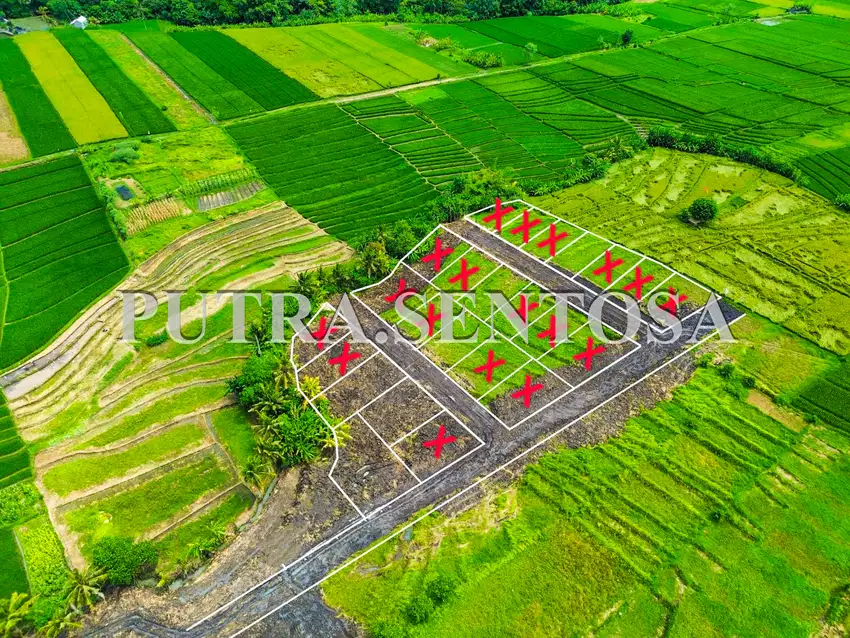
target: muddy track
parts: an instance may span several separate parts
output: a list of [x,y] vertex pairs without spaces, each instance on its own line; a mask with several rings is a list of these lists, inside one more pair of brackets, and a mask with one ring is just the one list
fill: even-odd
[[[485,446],[456,463],[436,481],[429,481],[361,519],[340,497],[323,474],[325,468],[313,467],[299,471],[312,477],[309,504],[277,506],[285,512],[277,520],[269,511],[258,520],[259,531],[246,533],[242,544],[255,546],[244,556],[237,553],[229,564],[226,555],[209,569],[197,586],[192,586],[178,596],[117,605],[87,632],[96,636],[114,635],[119,628],[155,636],[175,635],[167,626],[187,628],[192,621],[205,619],[182,636],[226,636],[250,626],[249,635],[340,635],[349,629],[318,603],[315,591],[318,583],[351,556],[396,529],[417,512],[452,498],[474,501],[480,497],[482,477],[514,476],[545,447],[556,444],[583,445],[612,436],[632,413],[666,396],[670,386],[683,382],[692,371],[687,342],[696,328],[696,317],[686,321],[680,340],[667,344],[647,342],[645,330],[637,337],[643,346],[589,381],[567,400],[551,404],[521,426],[507,431],[493,416],[408,343],[391,340],[377,346],[373,338],[384,326],[359,300],[355,308],[371,344],[381,350],[485,442]],[[554,290],[564,290],[570,286],[553,270],[544,267],[515,248],[462,222],[453,228],[521,272],[526,273]],[[285,530],[301,518],[300,506],[315,509],[322,500],[328,503],[323,511],[326,518],[313,520],[310,532],[295,539]],[[721,309],[729,321],[740,316],[740,312],[721,302]],[[610,321],[619,323],[621,310],[611,303]],[[272,555],[287,564],[285,568],[274,573]],[[245,594],[216,613],[213,600],[222,603]],[[261,555],[269,555],[262,571],[255,562]],[[277,498],[289,498],[284,488],[279,488]],[[149,606],[149,612],[140,612],[140,605]],[[646,376],[663,365],[661,372]],[[246,568],[247,556],[255,556]],[[332,627],[331,634],[319,633]]]

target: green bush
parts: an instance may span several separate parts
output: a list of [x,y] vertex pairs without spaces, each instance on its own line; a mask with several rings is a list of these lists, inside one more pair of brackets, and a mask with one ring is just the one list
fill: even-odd
[[149,347],[154,347],[160,345],[164,343],[168,340],[168,335],[166,329],[159,332],[149,336],[144,340],[144,344]]
[[715,201],[710,198],[698,198],[692,202],[690,206],[682,212],[680,216],[683,221],[698,224],[703,224],[716,218],[718,211],[718,207]]
[[415,624],[425,623],[434,611],[434,605],[431,599],[423,593],[419,593],[410,600],[405,607],[405,614],[410,623]]
[[504,63],[502,55],[496,53],[480,51],[475,52],[467,52],[463,57],[463,61],[471,65],[484,69],[501,67]]
[[130,586],[139,579],[152,572],[157,562],[157,551],[154,545],[149,542],[134,543],[129,537],[108,536],[99,540],[93,545],[92,554],[93,565],[97,568],[105,571],[110,584],[116,586]]
[[835,198],[834,202],[836,206],[843,210],[850,210],[850,193],[844,193],[846,194],[839,195]]
[[134,148],[127,146],[121,146],[123,147],[116,148],[110,156],[108,161],[116,163],[120,162],[130,164],[139,159],[140,155]]
[[437,605],[444,603],[453,595],[457,587],[457,579],[453,576],[447,573],[439,573],[425,582],[425,591],[428,597]]

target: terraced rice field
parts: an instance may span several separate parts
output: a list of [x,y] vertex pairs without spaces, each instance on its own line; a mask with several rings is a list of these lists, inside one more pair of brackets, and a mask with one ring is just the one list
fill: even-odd
[[69,54],[52,34],[47,32],[36,32],[20,36],[14,40],[25,56],[33,72],[78,145],[124,137],[129,134],[102,96]]
[[78,29],[68,28],[54,31],[55,36],[70,54],[111,108],[131,136],[136,136],[174,131],[175,127],[165,115],[135,83],[127,77],[114,61],[107,54],[86,32]]
[[67,127],[48,98],[33,72],[26,58],[13,40],[3,38],[0,42],[0,83],[31,154],[35,157],[73,148],[76,144]]
[[447,183],[457,175],[483,168],[482,162],[473,154],[439,128],[419,114],[407,103],[396,96],[354,102],[343,107],[364,126],[382,139],[390,148],[399,153],[430,183],[439,186]]
[[128,263],[105,214],[103,206],[78,157],[71,157],[0,173],[0,244],[2,251],[4,284],[0,296],[6,297],[5,314],[0,322],[0,370],[27,357],[44,346],[80,312],[120,281],[127,273]]
[[4,488],[32,477],[29,454],[15,427],[14,421],[4,396],[0,392],[0,489]]
[[[205,526],[218,519],[230,523],[253,505],[254,495],[240,477],[247,457],[241,450],[247,445],[253,454],[253,434],[241,409],[234,415],[231,409],[223,426],[217,413],[235,402],[226,389],[226,381],[238,372],[251,351],[251,344],[230,344],[231,308],[210,303],[203,342],[182,345],[171,341],[154,346],[140,345],[138,350],[119,340],[121,306],[107,297],[52,347],[57,353],[75,351],[76,355],[39,380],[24,378],[6,389],[18,416],[20,434],[39,451],[35,459],[39,482],[46,495],[46,505],[80,537],[62,537],[74,565],[80,565],[92,541],[112,529],[135,538],[151,538],[162,544],[162,573],[171,573],[186,547],[173,539],[208,535]],[[271,285],[277,289],[301,270],[350,258],[350,251],[293,212],[279,204],[208,224],[143,264],[127,284],[148,290]],[[185,307],[183,334],[190,339],[202,329],[197,297]],[[136,335],[142,339],[160,333],[166,324],[163,310],[147,324],[140,325]],[[112,523],[104,528],[99,512],[109,511]],[[249,318],[259,310],[248,303]],[[90,326],[109,326],[105,331]]]
[[343,239],[362,232],[365,228],[403,218],[408,211],[425,204],[436,196],[436,191],[408,164],[353,118],[336,106],[324,106],[311,109],[278,114],[244,123],[234,124],[227,129],[263,178],[279,196],[305,216],[328,232]]

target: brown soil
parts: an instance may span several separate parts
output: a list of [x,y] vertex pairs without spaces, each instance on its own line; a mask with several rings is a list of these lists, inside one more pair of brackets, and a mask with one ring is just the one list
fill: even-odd
[[26,159],[29,155],[28,149],[19,131],[13,114],[4,93],[0,90],[0,163],[3,163]]

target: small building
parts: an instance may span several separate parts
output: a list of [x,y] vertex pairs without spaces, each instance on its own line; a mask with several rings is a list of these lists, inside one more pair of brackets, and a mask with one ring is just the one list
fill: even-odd
[[80,29],[84,29],[88,26],[89,22],[87,18],[82,15],[70,22],[70,26]]

